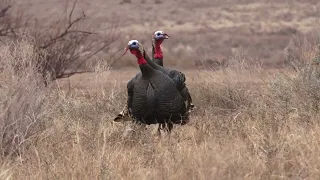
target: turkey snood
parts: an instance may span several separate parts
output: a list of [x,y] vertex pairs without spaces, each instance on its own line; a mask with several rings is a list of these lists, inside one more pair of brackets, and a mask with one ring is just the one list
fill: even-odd
[[154,58],[157,59],[162,59],[163,57],[163,53],[161,47],[161,43],[162,45],[163,40],[155,40],[154,47],[155,45],[154,49],[155,53],[154,51]]

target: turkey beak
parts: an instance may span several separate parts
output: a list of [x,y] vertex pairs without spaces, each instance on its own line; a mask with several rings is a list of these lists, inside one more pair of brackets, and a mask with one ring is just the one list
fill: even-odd
[[129,47],[128,45],[125,49],[125,50],[121,57],[125,55],[127,52],[129,48]]
[[169,39],[170,36],[168,34],[164,34],[165,39]]

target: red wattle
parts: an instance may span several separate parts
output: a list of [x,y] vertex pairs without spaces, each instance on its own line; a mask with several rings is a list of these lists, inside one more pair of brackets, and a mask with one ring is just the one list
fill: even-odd
[[131,53],[137,57],[138,63],[140,65],[147,64],[147,62],[139,51],[135,50],[130,50]]
[[163,58],[163,54],[161,53],[155,53],[154,56],[155,59],[159,59]]
[[156,43],[155,47],[154,58],[158,59],[163,58],[163,53],[160,46],[161,42],[157,43]]
[[138,64],[140,65],[147,64],[147,62],[144,58],[143,56],[142,56],[138,58],[137,56],[138,60]]

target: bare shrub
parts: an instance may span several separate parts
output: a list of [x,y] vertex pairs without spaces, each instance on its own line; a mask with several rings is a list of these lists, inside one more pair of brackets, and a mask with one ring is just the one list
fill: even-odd
[[320,91],[319,93],[320,83],[319,72],[310,65],[301,69],[295,77],[291,77],[286,75],[278,75],[274,81],[272,82],[270,87],[272,91],[273,102],[273,106],[283,110],[283,119],[287,119],[292,113],[296,113],[298,116],[300,121],[306,121],[311,124],[310,119],[313,119],[314,116],[318,116],[320,112],[320,103],[319,105],[320,97]]
[[318,33],[312,34],[308,36],[293,36],[284,51],[286,58],[287,63],[296,71],[300,71],[301,70],[307,66],[311,66],[318,65],[319,67],[320,51],[320,41]]
[[15,12],[14,16],[10,11],[12,7],[12,2],[9,0],[0,0],[0,37],[2,37],[1,41],[3,42],[5,41],[4,37],[11,38],[15,38],[16,36],[16,31],[26,26],[27,24],[27,22],[24,17],[25,16],[23,11],[22,11]]
[[[98,32],[100,29],[91,29],[90,24],[86,19],[86,15],[83,11],[82,15],[75,18],[73,18],[73,15],[77,1],[74,1],[70,10],[67,18],[57,22],[46,31],[42,33],[35,35],[37,42],[41,49],[46,49],[46,59],[44,67],[48,72],[50,72],[54,79],[72,75],[81,67],[83,68],[86,64],[92,57],[112,44],[117,38],[117,34],[114,27],[110,27],[104,35]],[[67,73],[67,70],[71,70],[71,73]]]
[[43,86],[43,82],[42,75],[38,71],[38,56],[36,47],[34,47],[33,43],[24,38],[15,41],[1,48],[0,53],[0,64],[4,67],[1,71],[0,81],[1,79],[0,94],[1,108],[0,125],[0,151],[1,157],[12,154],[19,154],[23,152],[29,138],[41,131],[42,127],[41,127],[50,115],[50,108],[47,103],[49,90]]
[[[41,21],[36,18],[33,21],[30,17],[20,18],[10,14],[6,15],[6,19],[4,29],[10,30],[15,36],[12,40],[24,35],[26,30],[27,30],[34,40],[33,42],[35,47],[38,52],[40,61],[38,62],[39,70],[43,77],[50,77],[50,81],[61,78],[70,76],[81,71],[93,71],[87,63],[96,55],[101,52],[108,53],[112,53],[107,48],[118,39],[118,34],[116,30],[116,26],[111,24],[108,28],[102,29],[98,26],[92,26],[87,16],[84,11],[80,13],[76,11],[77,0],[75,0],[71,4],[67,2],[65,6],[66,11],[62,18],[58,18],[52,21],[52,23],[47,26],[43,26]],[[22,26],[13,28],[9,28],[11,21]],[[24,26],[17,22],[18,20],[24,22]],[[9,36],[9,33],[3,33],[3,36]],[[115,56],[109,54],[110,60]],[[10,3],[7,7],[11,7]],[[20,12],[24,12],[22,8]],[[27,21],[29,25],[25,25]],[[114,52],[115,55],[118,52]]]
[[212,73],[207,75],[207,80],[198,82],[200,83],[197,86],[202,88],[198,88],[192,92],[196,99],[201,99],[201,101],[196,103],[202,104],[206,104],[206,108],[210,108],[212,113],[216,113],[218,115],[227,114],[231,112],[234,112],[240,109],[244,106],[248,105],[250,101],[250,97],[245,88],[238,84],[234,81],[227,78],[223,79],[220,81],[215,81],[214,75],[216,74]]

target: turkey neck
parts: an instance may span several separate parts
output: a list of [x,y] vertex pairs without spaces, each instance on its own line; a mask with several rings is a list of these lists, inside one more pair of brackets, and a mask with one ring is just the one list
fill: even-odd
[[160,46],[162,42],[157,41],[156,40],[154,44],[152,44],[152,58],[154,62],[160,66],[164,67],[163,66],[163,53],[161,49],[161,46]]
[[142,52],[137,52],[135,53],[136,55],[139,66],[140,69],[143,76],[149,76],[153,71],[154,73],[154,70],[147,62],[145,58],[141,53]]
[[147,54],[144,54],[144,57],[147,63],[154,69],[162,72],[165,73],[165,69],[161,66],[156,63],[152,60],[151,59]]

